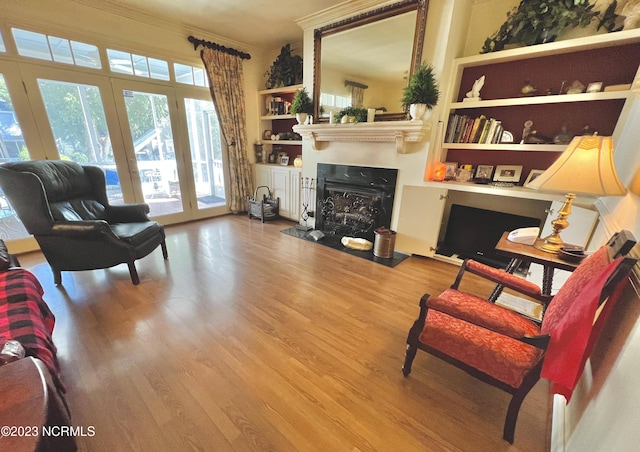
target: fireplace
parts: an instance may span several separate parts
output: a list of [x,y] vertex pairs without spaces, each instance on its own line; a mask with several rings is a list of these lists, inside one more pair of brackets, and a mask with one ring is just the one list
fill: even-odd
[[375,229],[382,227],[390,227],[397,176],[397,169],[328,164],[318,163],[317,170],[316,223],[316,228],[326,234],[340,237],[344,236],[361,237],[373,242]]

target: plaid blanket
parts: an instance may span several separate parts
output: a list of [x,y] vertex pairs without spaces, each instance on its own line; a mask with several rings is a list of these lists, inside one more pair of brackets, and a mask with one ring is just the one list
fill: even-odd
[[60,377],[60,371],[55,344],[53,342],[52,337],[55,321],[55,317],[43,299],[44,290],[35,276],[27,270],[20,268],[16,268],[0,273],[0,350],[7,340],[13,339],[19,341],[25,349],[27,356],[32,356],[41,360],[47,367],[57,388],[62,392],[66,392]]

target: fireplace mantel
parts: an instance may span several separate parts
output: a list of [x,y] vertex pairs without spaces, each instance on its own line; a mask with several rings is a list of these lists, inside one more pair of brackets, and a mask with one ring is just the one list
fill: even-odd
[[296,125],[292,127],[294,131],[302,136],[303,141],[310,141],[314,150],[322,150],[322,142],[395,142],[397,152],[403,154],[407,152],[406,144],[410,142],[421,142],[431,130],[431,123],[420,120],[412,120],[410,121],[389,121],[340,124],[328,124]]

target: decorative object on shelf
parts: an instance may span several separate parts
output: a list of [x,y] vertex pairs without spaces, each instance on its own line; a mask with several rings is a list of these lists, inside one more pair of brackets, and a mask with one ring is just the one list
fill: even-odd
[[568,132],[566,123],[564,124],[561,129],[561,130],[558,134],[554,136],[553,141],[556,144],[568,144],[573,139],[574,135]]
[[524,124],[524,128],[523,130],[521,144],[524,144],[528,136],[531,132],[531,128],[533,125],[533,121],[531,120],[526,120]]
[[525,80],[524,84],[521,89],[521,93],[526,96],[530,96],[534,95],[537,91],[537,87],[536,89],[531,83],[529,79],[528,79],[526,80]]
[[[367,109],[360,107],[346,107],[341,110],[334,115],[335,121],[338,123],[345,123],[352,122],[356,123],[361,122],[366,122],[367,118]],[[346,120],[342,119],[346,117]]]
[[453,180],[455,177],[458,164],[457,162],[445,162],[446,167],[444,180]]
[[579,80],[574,80],[569,86],[567,89],[566,93],[569,94],[576,94],[583,93],[585,89],[585,85],[580,82]]
[[480,101],[481,99],[480,95],[480,91],[484,85],[485,81],[485,75],[482,75],[479,79],[475,80],[471,90],[467,92],[463,101]]
[[527,188],[540,189],[563,192],[570,192],[565,195],[566,200],[558,212],[558,217],[552,221],[553,232],[542,240],[536,243],[536,248],[549,252],[555,253],[564,245],[560,236],[561,232],[569,226],[567,219],[571,212],[572,201],[576,198],[576,193],[599,196],[622,196],[628,191],[618,178],[613,161],[613,142],[612,137],[593,135],[575,137],[564,152],[548,169],[532,181],[527,184]]
[[512,44],[533,45],[554,41],[559,31],[564,31],[569,28],[584,27],[588,26],[595,17],[599,15],[599,11],[594,11],[594,4],[587,0],[528,0],[521,2],[507,14],[507,19],[493,35],[486,39],[480,53],[485,53],[502,50],[508,45]]
[[[405,111],[409,110],[411,116],[413,120],[421,120],[427,110],[431,110],[438,102],[440,94],[437,81],[436,81],[433,67],[422,62],[410,78],[408,84],[403,91],[403,95],[401,100],[402,106]],[[411,107],[411,105],[425,104],[421,107]],[[410,112],[413,108],[413,113]]]
[[295,115],[298,122],[298,124],[307,124],[307,117],[313,113],[313,102],[305,88],[303,87],[294,94],[291,105],[290,112]]
[[375,120],[376,109],[372,108],[368,108],[370,109],[367,109],[367,122],[374,122]]
[[444,181],[446,176],[447,165],[445,163],[441,162],[437,162],[434,169],[433,176],[433,180],[438,181]]
[[456,169],[455,178],[456,182],[468,182],[471,178],[471,170],[469,170],[463,167]]
[[534,180],[544,172],[546,170],[536,169],[532,169],[529,174],[523,185],[525,185],[525,186]]
[[527,136],[524,141],[525,144],[544,144],[552,142],[552,139],[543,135],[539,134],[537,130],[531,130]]
[[264,75],[267,76],[266,88],[271,89],[282,86],[290,86],[301,82],[302,78],[303,58],[298,55],[292,55],[292,50],[290,44],[286,44],[281,48],[281,52]]
[[494,182],[508,182],[515,183],[519,182],[523,166],[519,165],[498,165],[494,174],[493,179]]
[[257,143],[254,143],[254,151],[255,155],[256,163],[261,163],[263,158],[263,144],[259,142],[255,142]]
[[589,93],[594,93],[602,91],[603,83],[604,82],[592,82],[587,85],[586,92]]
[[281,155],[280,158],[280,165],[283,166],[288,166],[289,160],[289,156],[287,155]]
[[263,139],[267,140],[271,140],[272,130],[269,129],[265,129],[263,133]]
[[502,143],[514,143],[514,137],[512,132],[504,130],[503,132],[499,142]]
[[302,168],[302,157],[303,156],[299,155],[295,157],[293,164],[295,168]]
[[486,180],[490,179],[494,168],[492,165],[478,165],[475,175],[474,179],[481,180],[488,179]]

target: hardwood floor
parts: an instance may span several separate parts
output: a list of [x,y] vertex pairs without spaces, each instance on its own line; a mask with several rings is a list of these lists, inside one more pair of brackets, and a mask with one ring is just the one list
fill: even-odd
[[[40,253],[19,256],[22,264],[36,274],[45,288],[45,298],[58,319],[53,337],[57,345],[74,426],[95,427],[95,436],[78,438],[80,450],[91,451],[295,451],[548,451],[551,407],[547,383],[541,380],[522,405],[513,447],[500,438],[510,396],[423,352],[418,353],[410,377],[404,378],[401,371],[407,332],[418,313],[418,301],[423,294],[443,291],[453,280],[457,266],[421,257],[411,257],[393,269],[279,233],[292,223],[279,221],[262,224],[245,216],[230,216],[166,228],[169,260],[164,262],[159,249],[137,263],[141,285],[131,285],[126,264],[107,270],[63,273],[63,286],[55,287],[50,269]],[[492,288],[471,276],[465,288],[488,294]]]

